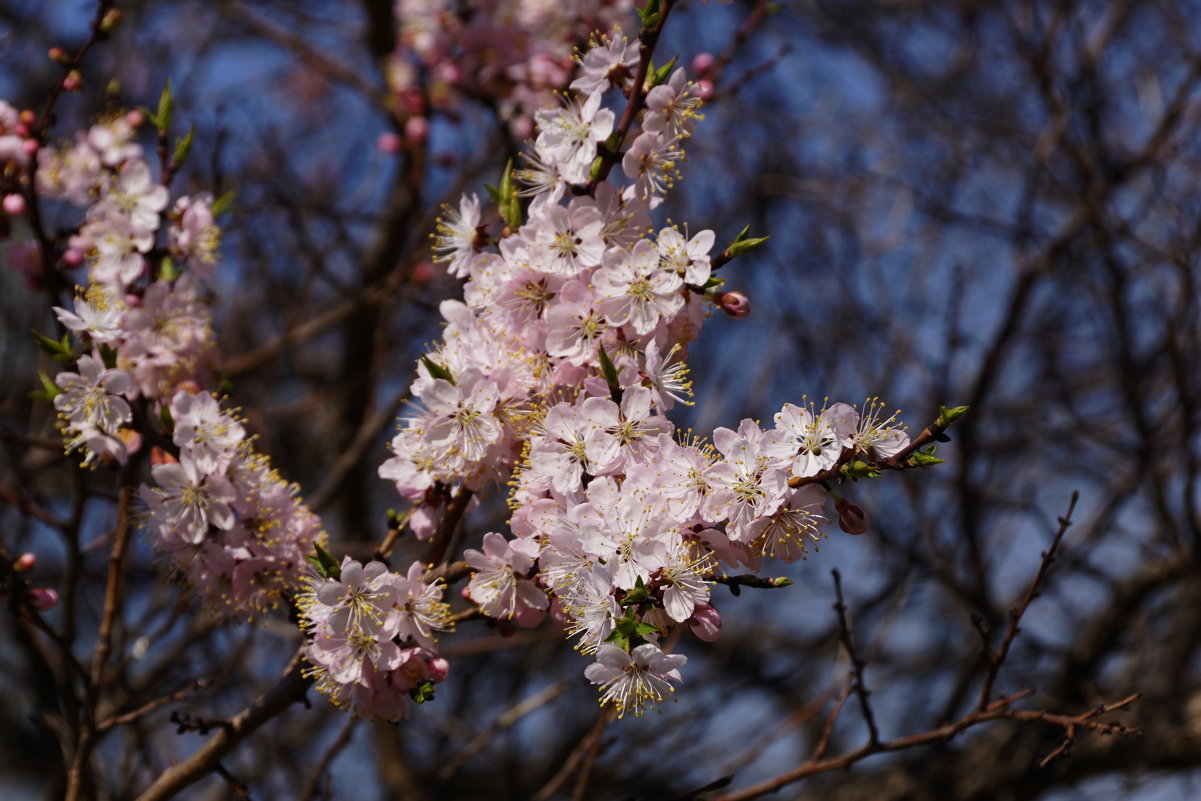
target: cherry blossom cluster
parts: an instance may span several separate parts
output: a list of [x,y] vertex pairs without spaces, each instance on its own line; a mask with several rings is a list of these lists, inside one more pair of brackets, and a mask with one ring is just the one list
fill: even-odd
[[561,3],[542,0],[473,0],[451,3],[444,0],[397,0],[395,16],[399,26],[398,46],[388,59],[388,82],[408,120],[407,133],[423,130],[429,106],[452,112],[465,100],[487,98],[519,137],[531,134],[533,113],[544,106],[556,91],[564,88],[572,77],[574,48],[594,30],[609,31],[632,16],[633,0],[575,0]]
[[373,717],[393,721],[407,714],[406,695],[420,702],[432,697],[432,686],[445,678],[450,666],[436,654],[434,631],[450,628],[449,606],[442,601],[443,583],[423,580],[424,566],[415,561],[403,575],[388,571],[386,564],[376,561],[364,565],[347,557],[333,575],[310,577],[308,590],[297,599],[309,637],[304,654],[311,667],[308,674],[316,677],[315,686],[339,706],[359,717]]
[[54,401],[70,451],[81,450],[86,464],[127,463],[131,454],[151,445],[153,486],[142,486],[139,494],[147,506],[142,522],[154,546],[171,557],[172,563],[209,606],[224,614],[245,616],[270,607],[303,584],[307,555],[321,534],[320,521],[300,501],[296,487],[283,480],[250,442],[241,420],[210,392],[216,360],[210,306],[201,282],[214,272],[219,234],[211,194],[180,196],[169,209],[169,188],[155,180],[138,139],[140,112],[106,118],[64,145],[38,150],[36,177],[37,196],[86,208],[84,221],[59,259],[63,269],[87,266],[88,284],[77,292],[72,309],[54,308],[61,325],[75,335],[81,356],[63,342],[61,357],[75,360],[76,368],[56,375]]
[[[488,215],[476,196],[467,196],[441,220],[435,239],[436,259],[463,282],[463,300],[443,302],[444,339],[419,362],[412,389],[416,410],[404,419],[380,474],[415,504],[411,527],[420,538],[433,534],[438,513],[455,493],[475,492],[490,482],[509,482],[512,539],[493,531],[463,556],[473,572],[465,594],[487,616],[533,627],[549,614],[564,627],[580,651],[597,659],[584,673],[620,713],[640,714],[670,696],[686,657],[665,653],[660,643],[678,626],[705,640],[716,640],[722,621],[710,598],[710,584],[729,567],[759,572],[765,556],[793,562],[821,535],[827,491],[811,478],[856,454],[866,460],[887,459],[909,445],[904,427],[875,400],[860,409],[843,403],[784,405],[769,431],[747,419],[736,430],[718,428],[709,442],[678,431],[665,414],[692,394],[684,357],[718,295],[713,232],[651,227],[652,213],[675,179],[683,143],[700,117],[698,95],[682,70],[659,76],[630,130],[615,144],[615,113],[604,101],[637,65],[638,51],[619,34],[595,39],[567,96],[535,114],[539,130],[525,168],[516,173],[530,199],[520,225],[514,198],[497,191],[500,220]],[[601,178],[605,159],[621,166],[620,179]]]

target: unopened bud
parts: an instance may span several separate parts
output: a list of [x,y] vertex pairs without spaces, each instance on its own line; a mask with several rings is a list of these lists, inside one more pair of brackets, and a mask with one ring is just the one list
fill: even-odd
[[63,80],[62,85],[64,90],[72,92],[78,91],[82,86],[82,74],[77,70],[72,70]]
[[39,143],[34,139],[27,139],[22,142],[22,149],[25,154],[29,156],[35,156],[40,147]]
[[85,260],[85,254],[81,248],[69,247],[63,252],[62,261],[65,266],[69,268],[74,268],[83,264]]
[[422,261],[414,266],[411,275],[411,281],[416,284],[427,282],[435,277],[435,272],[430,262],[426,261]]
[[843,498],[838,498],[835,505],[838,516],[840,529],[849,534],[858,535],[866,533],[870,527],[870,519],[865,510]]
[[32,571],[36,564],[36,556],[32,553],[27,552],[22,554],[13,562],[12,569],[16,572],[23,573]]
[[415,115],[423,114],[426,110],[427,104],[424,96],[420,89],[416,87],[409,87],[400,93],[400,100],[403,111],[408,114]]
[[712,81],[705,79],[701,79],[696,82],[696,87],[692,93],[701,100],[709,100],[715,95],[715,87]]
[[434,657],[427,660],[425,664],[426,668],[426,674],[429,680],[438,683],[444,681],[449,672],[449,664],[447,660],[441,657]]
[[28,124],[20,122],[13,128],[13,133],[19,137],[25,138],[29,136],[30,132],[30,128]]
[[48,53],[48,57],[52,60],[60,64],[65,64],[69,63],[69,56],[61,47],[55,46],[49,49]]
[[425,142],[428,136],[429,128],[429,123],[426,117],[422,116],[413,116],[406,121],[404,127],[404,135],[407,140],[415,144],[420,144]]
[[712,69],[716,60],[712,54],[707,52],[702,52],[693,57],[692,64],[692,70],[698,78],[704,78]]
[[722,624],[720,615],[714,607],[708,604],[702,604],[695,607],[692,616],[688,622],[691,632],[700,639],[707,642],[713,642],[718,639]]
[[5,212],[12,216],[18,216],[24,213],[26,209],[26,202],[24,196],[14,193],[6,195],[3,199],[2,205]]
[[510,127],[516,137],[523,140],[532,137],[534,132],[534,124],[532,119],[527,115],[520,115],[510,123]]
[[24,125],[31,126],[35,123],[37,118],[35,113],[32,110],[26,109],[20,112],[19,117],[19,122]]
[[720,293],[716,299],[718,305],[730,316],[734,318],[746,318],[750,313],[750,304],[749,299],[744,293],[737,291]]
[[403,148],[403,141],[401,137],[394,132],[384,132],[379,135],[376,144],[378,151],[386,153],[397,153]]
[[126,122],[132,127],[136,128],[141,126],[145,120],[145,115],[139,110],[135,109],[127,112],[124,117]]
[[54,590],[50,588],[35,588],[29,591],[30,604],[36,609],[40,611],[46,611],[53,608],[58,603],[59,597],[58,593]]
[[123,18],[122,12],[116,8],[111,8],[104,16],[101,21],[100,26],[101,31],[106,33],[111,31]]

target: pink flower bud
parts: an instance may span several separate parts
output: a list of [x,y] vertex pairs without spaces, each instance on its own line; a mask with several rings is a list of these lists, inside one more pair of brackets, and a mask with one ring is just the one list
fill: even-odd
[[474,603],[472,598],[468,587],[463,587],[460,591],[460,595],[462,598],[470,603]]
[[82,87],[82,76],[78,70],[72,70],[63,80],[62,85],[64,90],[72,92],[77,91]]
[[696,82],[696,87],[693,92],[694,95],[702,100],[708,100],[712,98],[715,92],[715,88],[713,82],[707,79],[701,79]]
[[692,617],[688,621],[691,632],[700,639],[707,642],[713,642],[718,639],[722,625],[720,615],[714,607],[708,604],[702,604],[695,607]]
[[378,150],[385,153],[397,153],[403,148],[403,140],[399,135],[393,132],[384,132],[379,135],[376,145]]
[[14,128],[13,131],[18,137],[28,137],[30,132],[30,128],[27,124],[19,122]]
[[527,139],[533,136],[534,126],[532,119],[527,115],[521,115],[512,121],[510,125],[514,135],[521,139]]
[[37,153],[40,147],[39,143],[33,139],[27,139],[22,142],[22,150],[26,155],[33,156]]
[[854,535],[860,535],[867,532],[870,527],[870,519],[867,513],[860,507],[848,501],[844,498],[838,498],[835,505],[839,520],[839,526],[844,532]]
[[714,66],[716,59],[711,53],[706,52],[702,52],[693,57],[691,68],[698,78],[704,78]]
[[4,211],[9,215],[16,216],[23,214],[26,208],[26,202],[24,196],[14,193],[5,196],[2,203]]
[[27,552],[22,554],[18,559],[13,562],[12,569],[16,572],[23,573],[32,571],[36,564],[36,556],[32,553]]
[[70,59],[62,47],[55,46],[48,49],[48,56],[51,60],[61,64],[66,64]]
[[139,110],[134,109],[129,111],[125,115],[125,121],[132,127],[136,128],[141,126],[145,120],[144,114]]
[[435,683],[443,682],[449,673],[449,664],[447,660],[441,657],[434,657],[426,661],[426,671],[428,679]]
[[414,86],[403,89],[400,95],[401,106],[406,113],[413,115],[419,115],[424,113],[426,109],[426,100],[420,89]]
[[413,116],[406,121],[404,127],[404,135],[407,140],[415,144],[420,144],[425,142],[428,136],[429,128],[429,123],[426,117],[420,116]]
[[36,115],[32,110],[27,109],[20,111],[19,118],[20,123],[31,127],[36,121]]
[[30,604],[36,609],[40,611],[46,611],[53,608],[58,602],[59,596],[55,590],[48,588],[34,588],[29,593]]
[[73,247],[68,247],[64,252],[62,258],[63,264],[68,268],[74,268],[83,264],[85,260],[85,254],[83,250]]
[[424,283],[432,279],[436,275],[432,266],[429,261],[422,261],[414,266],[411,276],[412,282],[416,284]]
[[734,318],[746,318],[750,313],[750,306],[749,299],[744,293],[736,291],[721,293],[717,298],[718,305],[730,316]]

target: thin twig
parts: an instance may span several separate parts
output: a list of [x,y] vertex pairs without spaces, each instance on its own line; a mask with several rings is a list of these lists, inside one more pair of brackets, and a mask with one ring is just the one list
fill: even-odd
[[835,568],[832,572],[837,599],[834,607],[839,617],[839,637],[852,663],[852,686],[860,704],[862,714],[869,731],[869,744],[874,745],[879,743],[879,732],[869,698],[871,693],[867,688],[864,677],[865,664],[855,650],[846,611],[841,584],[841,575]]
[[982,685],[977,708],[982,710],[988,707],[992,691],[999,672],[1008,655],[1011,647],[1020,632],[1020,621],[1034,599],[1038,596],[1040,587],[1054,561],[1056,552],[1065,534],[1072,522],[1071,518],[1079,497],[1079,492],[1073,491],[1066,514],[1058,519],[1059,527],[1049,548],[1043,553],[1039,567],[1019,605],[1010,611],[1008,627],[1005,635],[998,649],[992,655],[984,681]]

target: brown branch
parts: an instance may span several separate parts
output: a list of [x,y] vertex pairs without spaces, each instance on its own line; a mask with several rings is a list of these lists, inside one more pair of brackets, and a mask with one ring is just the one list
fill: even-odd
[[345,725],[340,733],[324,752],[311,771],[305,791],[299,796],[299,801],[310,801],[315,798],[319,790],[322,777],[339,752],[348,744],[359,721],[359,718],[351,718]]
[[548,801],[567,780],[601,737],[606,726],[616,714],[615,707],[607,706],[601,709],[594,724],[580,740],[567,757],[560,768],[534,796],[532,801]]
[[839,638],[847,653],[852,665],[852,687],[860,703],[861,711],[869,732],[869,745],[877,745],[879,741],[879,733],[875,718],[869,699],[871,693],[867,688],[864,677],[865,662],[859,657],[855,649],[847,616],[841,584],[841,577],[838,569],[832,570],[837,600],[833,608],[837,611],[839,622]]
[[1079,496],[1078,492],[1073,491],[1066,514],[1058,519],[1059,527],[1049,548],[1044,552],[1038,569],[1019,605],[1010,611],[1008,627],[1005,635],[998,649],[993,653],[981,690],[977,709],[982,710],[988,707],[996,679],[1013,643],[1020,632],[1020,621],[1032,602],[1038,595],[1039,589],[1055,559],[1055,553],[1072,522],[1071,518]]
[[190,757],[164,771],[154,783],[137,797],[137,801],[165,801],[206,776],[218,770],[220,760],[260,727],[282,713],[293,704],[301,701],[313,680],[302,672],[302,651],[297,651],[280,680],[273,688],[228,721],[228,725],[218,731]]
[[1118,702],[1093,709],[1078,716],[1072,717],[1033,710],[1012,710],[1009,705],[1029,695],[1029,690],[997,700],[987,710],[976,710],[953,722],[925,732],[904,736],[874,744],[868,743],[852,751],[827,759],[821,759],[816,756],[797,768],[772,779],[737,792],[719,797],[716,801],[745,801],[775,792],[784,787],[820,773],[846,768],[874,754],[897,751],[948,741],[967,729],[995,720],[1011,720],[1019,722],[1044,722],[1063,727],[1067,731],[1082,727],[1107,733],[1138,734],[1138,729],[1113,723],[1105,724],[1095,721],[1096,717],[1125,707],[1137,700],[1137,695],[1130,696]]

